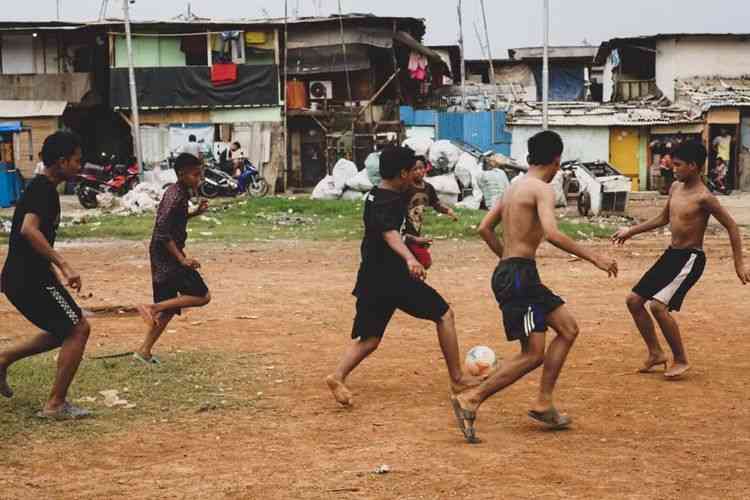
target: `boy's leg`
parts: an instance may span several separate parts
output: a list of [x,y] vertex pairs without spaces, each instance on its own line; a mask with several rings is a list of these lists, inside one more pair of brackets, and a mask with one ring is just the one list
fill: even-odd
[[668,307],[660,302],[653,300],[650,305],[651,311],[659,324],[661,330],[673,353],[674,360],[673,364],[665,373],[665,377],[677,377],[683,374],[689,370],[689,365],[681,337],[678,325],[669,311]]
[[461,392],[469,387],[478,385],[479,380],[472,376],[466,375],[462,372],[456,331],[455,326],[455,319],[453,311],[449,308],[445,314],[436,322],[437,331],[440,347],[444,357],[451,381],[451,386],[454,393]]
[[32,338],[19,342],[6,351],[0,352],[0,395],[7,397],[12,397],[13,393],[7,383],[7,370],[9,366],[15,362],[25,358],[52,350],[60,346],[61,342],[57,337],[45,332],[35,334]]
[[150,326],[148,331],[140,348],[136,350],[136,353],[140,355],[143,359],[149,360],[153,357],[151,352],[153,347],[173,317],[175,313],[167,312],[161,312],[156,315],[154,324]]
[[575,320],[567,309],[565,305],[561,305],[547,316],[547,323],[557,334],[555,338],[550,344],[544,357],[544,365],[541,380],[539,395],[537,401],[533,406],[533,411],[543,413],[554,408],[553,393],[555,385],[569,352],[573,345],[579,333],[579,329]]
[[352,403],[352,397],[351,393],[345,384],[347,376],[365,359],[376,350],[383,338],[377,337],[371,337],[364,339],[356,339],[348,347],[338,365],[334,373],[326,378],[326,383],[337,401],[344,406],[350,406]]
[[44,408],[44,412],[51,413],[57,411],[65,404],[68,390],[77,370],[83,355],[90,332],[90,327],[88,323],[85,319],[81,319],[62,343],[62,346],[59,354],[57,372],[50,397]]
[[656,335],[653,321],[645,307],[646,299],[634,292],[631,292],[626,301],[627,306],[642,337],[648,348],[648,357],[643,366],[639,371],[643,373],[647,372],[653,367],[662,364],[666,366],[667,358],[660,345]]

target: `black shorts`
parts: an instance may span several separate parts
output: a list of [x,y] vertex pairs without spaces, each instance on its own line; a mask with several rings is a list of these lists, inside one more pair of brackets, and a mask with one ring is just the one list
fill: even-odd
[[547,316],[559,307],[564,304],[563,300],[542,284],[534,260],[519,258],[510,258],[501,261],[496,268],[492,276],[491,286],[502,312],[504,325],[508,341],[520,340],[525,343],[532,332],[545,332],[547,328]]
[[450,307],[438,292],[421,280],[406,278],[396,284],[387,292],[360,291],[357,296],[356,311],[351,337],[363,339],[383,336],[387,326],[397,308],[414,317],[437,322],[447,313]]
[[[200,297],[208,296],[209,290],[199,272],[191,268],[184,267],[171,275],[166,282],[154,282],[153,286],[154,304],[178,297],[178,295]],[[172,314],[181,314],[181,309],[171,310]]]
[[633,292],[644,298],[654,300],[664,304],[672,311],[679,311],[687,293],[702,275],[705,268],[706,258],[703,251],[695,249],[675,249],[670,247],[664,253],[633,288]]
[[83,315],[81,310],[63,285],[58,282],[26,284],[19,287],[9,287],[5,291],[7,298],[22,315],[37,327],[62,341],[69,336],[75,326],[82,321]]

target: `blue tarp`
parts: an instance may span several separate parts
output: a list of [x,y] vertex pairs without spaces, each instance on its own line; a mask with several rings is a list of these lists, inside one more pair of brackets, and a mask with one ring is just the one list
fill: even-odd
[[5,133],[18,132],[22,130],[21,123],[20,121],[15,121],[11,122],[0,122],[0,133]]
[[[584,95],[585,86],[584,73],[584,67],[581,65],[567,65],[559,64],[550,64],[549,73],[550,86],[549,89],[549,101],[575,101],[581,99]],[[541,65],[534,65],[533,70],[537,88],[537,100],[542,102],[542,93],[543,85]]]

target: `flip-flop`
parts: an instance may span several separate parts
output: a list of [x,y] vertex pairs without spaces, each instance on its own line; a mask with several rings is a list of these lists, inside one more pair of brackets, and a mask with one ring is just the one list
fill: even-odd
[[80,419],[92,416],[94,414],[89,410],[78,407],[66,402],[61,408],[54,412],[46,412],[42,410],[36,413],[35,416],[40,419],[49,420],[69,420]]
[[145,358],[137,352],[133,352],[133,356],[134,360],[138,361],[146,365],[152,366],[157,365],[157,366],[161,364],[161,361],[157,357],[152,355],[149,359]]
[[450,401],[456,418],[457,426],[464,436],[467,443],[472,444],[478,444],[482,442],[482,440],[476,436],[474,424],[476,417],[476,413],[475,411],[463,409],[458,401],[455,397],[451,397]]
[[570,417],[564,415],[560,415],[556,408],[553,407],[543,412],[539,412],[532,410],[528,410],[528,416],[532,419],[545,425],[550,430],[562,430],[568,428],[572,421]]

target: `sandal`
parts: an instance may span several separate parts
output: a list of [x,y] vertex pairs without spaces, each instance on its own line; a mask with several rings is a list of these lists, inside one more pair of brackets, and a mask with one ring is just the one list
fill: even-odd
[[568,428],[572,422],[571,418],[565,415],[560,415],[556,408],[552,407],[544,412],[539,412],[532,410],[528,411],[528,416],[532,419],[545,425],[549,430],[560,430]]

